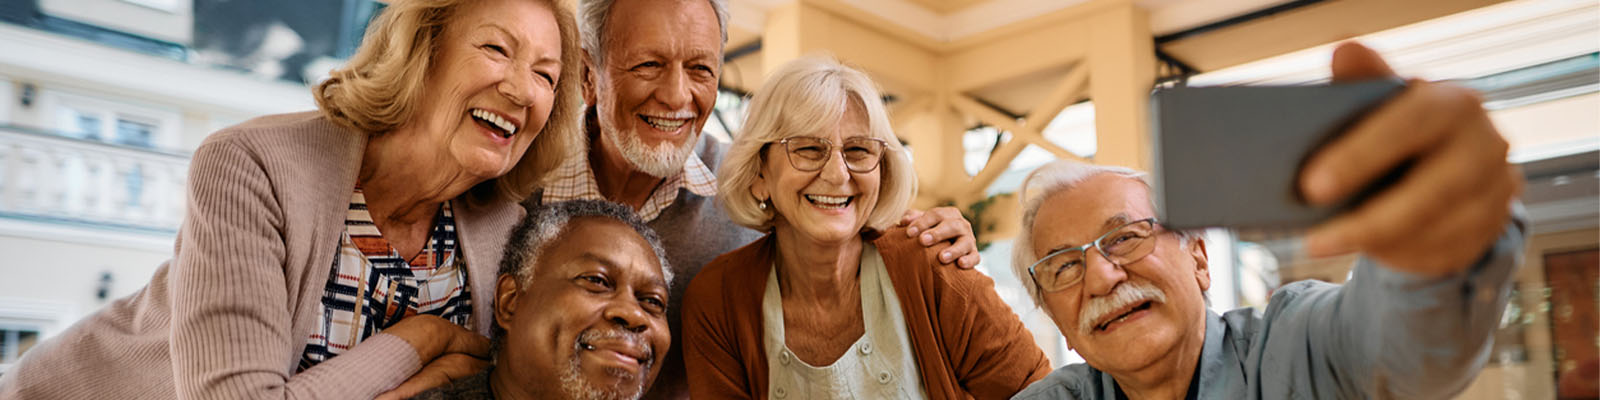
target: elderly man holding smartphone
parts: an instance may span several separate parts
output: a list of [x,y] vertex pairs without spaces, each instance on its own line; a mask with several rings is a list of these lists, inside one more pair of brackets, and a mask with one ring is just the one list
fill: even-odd
[[[1204,241],[1191,233],[1167,230],[1158,221],[1145,175],[1133,170],[1063,161],[1040,168],[1023,184],[1024,217],[1012,267],[1086,364],[1067,365],[1015,396],[1020,399],[1127,399],[1445,398],[1465,388],[1487,359],[1493,333],[1508,297],[1509,277],[1519,264],[1525,227],[1512,217],[1512,201],[1521,188],[1521,173],[1506,161],[1507,144],[1494,129],[1474,92],[1450,86],[1414,81],[1406,89],[1307,160],[1298,185],[1312,204],[1332,204],[1348,197],[1402,163],[1413,163],[1401,178],[1356,207],[1310,230],[1305,247],[1312,257],[1357,251],[1364,255],[1347,285],[1300,281],[1277,289],[1264,313],[1244,308],[1219,315],[1206,309],[1203,298],[1210,281]],[[1356,44],[1345,44],[1334,53],[1333,69],[1336,82],[1394,75],[1374,52]]]

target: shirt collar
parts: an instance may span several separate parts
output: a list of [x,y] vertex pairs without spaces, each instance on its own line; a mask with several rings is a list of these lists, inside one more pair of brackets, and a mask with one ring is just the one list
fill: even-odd
[[[662,182],[638,212],[641,218],[647,221],[653,220],[676,199],[679,189],[685,189],[696,195],[710,197],[716,194],[717,188],[715,175],[696,153],[691,153],[687,158],[682,169]],[[546,202],[552,202],[585,199],[594,200],[607,200],[599,191],[597,181],[587,159],[587,153],[569,158],[558,167],[547,181],[542,200]]]

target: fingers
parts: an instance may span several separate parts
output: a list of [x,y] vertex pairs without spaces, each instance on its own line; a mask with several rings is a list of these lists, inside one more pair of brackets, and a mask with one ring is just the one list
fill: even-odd
[[958,261],[958,267],[962,269],[974,269],[979,263],[981,261],[979,253],[974,251],[974,252],[969,253],[965,256],[960,257]]
[[1331,63],[1332,81],[1337,82],[1345,82],[1383,78],[1396,76],[1395,72],[1391,69],[1378,53],[1359,43],[1353,41],[1342,43],[1334,50]]
[[1507,145],[1482,113],[1466,118],[1461,127],[1449,133],[1445,141],[1429,149],[1401,180],[1356,208],[1313,229],[1306,239],[1306,251],[1314,257],[1361,250],[1392,267],[1427,276],[1435,276],[1468,266],[1498,235],[1509,214],[1508,204],[1521,188],[1521,173],[1505,161]]
[[[903,218],[901,224],[907,228],[906,233],[908,237],[916,237],[926,232],[940,223],[942,219],[940,215],[934,212],[926,212],[918,210],[909,210]],[[929,211],[937,211],[937,208]]]
[[1301,191],[1311,204],[1328,204],[1350,196],[1405,161],[1438,147],[1443,140],[1452,139],[1460,128],[1489,123],[1477,95],[1468,89],[1447,85],[1414,81],[1408,89],[1359,122],[1355,127],[1311,156],[1300,176]]
[[937,243],[956,239],[963,236],[972,236],[971,226],[960,213],[957,209],[950,207],[939,207],[930,210],[912,222],[912,227],[921,227],[922,232],[919,239],[924,246],[931,246]]
[[459,353],[481,358],[488,358],[490,355],[490,340],[483,336],[459,326],[451,324],[454,330],[450,344],[445,350],[446,353]]
[[[1485,253],[1502,231],[1510,212],[1507,203],[1495,200],[1495,196],[1481,196],[1471,198],[1447,212],[1431,223],[1427,229],[1437,233],[1417,236],[1374,248],[1368,252],[1371,257],[1384,263],[1422,277],[1442,277],[1456,272],[1471,265]],[[1500,185],[1494,189],[1498,194],[1509,194],[1511,185]],[[1426,255],[1418,249],[1428,249]]]
[[[975,240],[969,236],[960,236],[948,247],[939,251],[939,262],[942,264],[949,264],[954,263],[959,267],[965,269],[975,268],[978,255]],[[969,259],[970,264],[963,264],[959,261],[963,259]]]
[[416,350],[420,360],[431,360],[445,353],[462,353],[487,358],[489,351],[489,341],[484,337],[437,316],[425,314],[407,317],[398,323],[383,330],[382,333],[394,335],[404,340]]
[[488,361],[465,354],[457,353],[450,353],[437,358],[430,362],[410,378],[395,388],[378,396],[377,399],[406,399],[427,390],[448,384],[453,381],[465,378],[477,373],[488,367]]
[[[908,209],[897,225],[900,226],[907,226],[925,214],[922,210]],[[912,229],[908,229],[908,235],[914,235],[914,233],[909,233]],[[918,228],[913,226],[913,229],[919,230],[926,227]]]

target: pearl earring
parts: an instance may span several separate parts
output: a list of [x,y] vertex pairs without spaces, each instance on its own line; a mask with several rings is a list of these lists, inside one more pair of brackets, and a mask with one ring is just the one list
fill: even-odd
[[769,207],[766,200],[764,200],[758,205],[760,209],[765,210]]

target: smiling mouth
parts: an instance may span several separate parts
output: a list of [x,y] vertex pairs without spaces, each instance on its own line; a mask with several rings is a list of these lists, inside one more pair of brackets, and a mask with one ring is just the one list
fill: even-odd
[[509,138],[516,134],[519,128],[516,124],[506,119],[501,117],[497,114],[483,109],[474,108],[469,111],[469,116],[478,124],[496,133],[503,138]]
[[628,358],[634,361],[638,366],[647,368],[653,361],[653,352],[646,348],[641,351],[630,351],[611,349],[603,349],[589,343],[585,342],[580,339],[576,346],[581,350],[586,351],[611,351]]
[[812,195],[804,195],[805,199],[812,204],[820,208],[827,209],[841,209],[850,205],[856,196],[834,196]]
[[640,114],[638,117],[647,124],[659,130],[669,132],[676,131],[687,123],[694,117],[689,115],[685,118],[676,118],[649,116]]
[[1124,321],[1130,316],[1140,311],[1151,309],[1155,302],[1147,300],[1138,304],[1113,318],[1110,318],[1096,325],[1094,329],[1095,332],[1104,332],[1112,324]]

